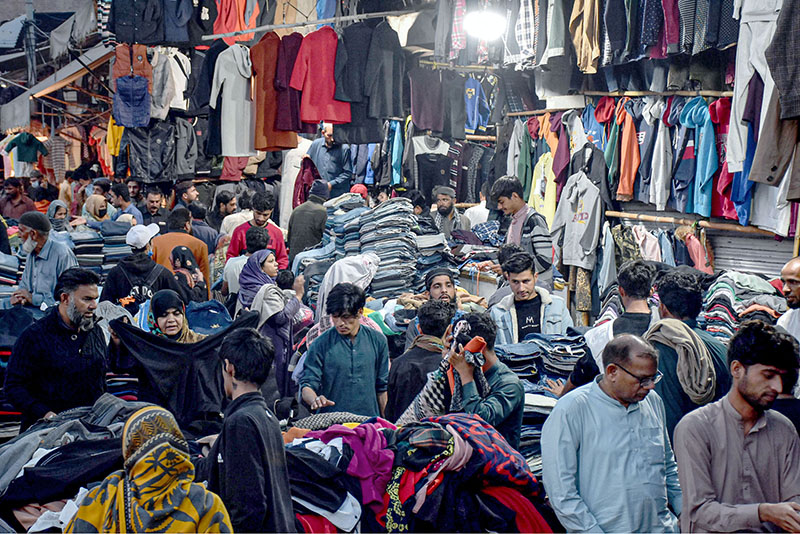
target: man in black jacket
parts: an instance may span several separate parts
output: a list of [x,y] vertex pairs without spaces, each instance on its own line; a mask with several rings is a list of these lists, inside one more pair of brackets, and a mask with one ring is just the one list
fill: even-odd
[[251,327],[234,330],[220,346],[219,356],[223,361],[223,375],[226,394],[231,400],[226,410],[222,430],[206,457],[196,460],[197,480],[208,481],[208,489],[218,494],[226,505],[235,532],[295,532],[294,518],[284,445],[277,419],[268,409],[260,390],[270,371],[274,356],[273,344]]
[[388,380],[388,399],[385,412],[387,421],[395,421],[399,418],[425,385],[428,373],[436,370],[442,359],[443,342],[442,338],[454,315],[455,306],[447,300],[430,300],[421,306],[418,313],[420,334],[416,337],[408,350],[392,362]]
[[170,212],[166,208],[162,207],[163,195],[162,191],[157,186],[151,186],[147,191],[145,199],[145,209],[142,210],[143,222],[146,226],[154,223],[158,224],[162,232],[166,232],[166,222]]
[[190,203],[188,208],[192,217],[192,235],[204,242],[208,247],[209,254],[213,255],[216,249],[219,232],[211,227],[206,223],[207,209],[200,201]]
[[58,305],[49,308],[45,316],[24,330],[13,347],[8,365],[4,389],[9,402],[22,413],[22,431],[40,419],[48,419],[65,410],[82,406],[91,406],[105,391],[106,353],[107,345],[101,328],[95,327],[95,311],[97,304],[99,276],[91,271],[75,267],[66,270],[59,276],[54,292]]
[[122,260],[114,267],[109,272],[99,301],[108,301],[122,306],[134,316],[138,311],[140,304],[151,298],[154,293],[162,289],[171,289],[180,293],[179,287],[173,275],[169,270],[153,261],[150,256],[152,238],[160,233],[157,223],[146,226],[133,226],[126,235],[126,243],[132,248],[132,254]]

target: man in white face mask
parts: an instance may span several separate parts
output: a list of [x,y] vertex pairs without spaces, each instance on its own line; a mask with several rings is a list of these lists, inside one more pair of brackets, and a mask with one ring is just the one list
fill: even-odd
[[20,236],[22,240],[22,252],[28,255],[25,268],[18,288],[11,297],[0,302],[0,308],[6,309],[14,305],[26,305],[39,307],[44,303],[47,307],[56,304],[53,293],[58,277],[67,269],[79,265],[73,253],[65,244],[49,239],[51,225],[46,215],[38,212],[27,212],[20,217],[19,222]]

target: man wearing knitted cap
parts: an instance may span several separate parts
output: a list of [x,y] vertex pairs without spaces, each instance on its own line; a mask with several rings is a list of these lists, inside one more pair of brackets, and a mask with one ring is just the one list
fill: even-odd
[[452,231],[460,229],[465,230],[470,230],[470,220],[464,215],[459,213],[455,206],[455,200],[456,194],[453,188],[445,186],[440,186],[434,189],[437,206],[437,211],[434,217],[434,221],[437,228],[449,239]]
[[329,196],[328,182],[324,180],[315,180],[310,189],[308,199],[294,210],[291,215],[288,224],[289,266],[291,266],[295,256],[306,249],[315,246],[321,242],[327,219],[327,210],[323,205]]
[[19,287],[10,298],[2,301],[2,308],[7,309],[13,305],[28,305],[38,307],[43,303],[48,307],[56,304],[53,293],[59,276],[66,270],[79,265],[73,253],[65,244],[52,240],[49,236],[51,225],[46,215],[38,212],[27,212],[20,217],[19,224],[20,235],[22,242],[22,251],[27,254],[27,260]]

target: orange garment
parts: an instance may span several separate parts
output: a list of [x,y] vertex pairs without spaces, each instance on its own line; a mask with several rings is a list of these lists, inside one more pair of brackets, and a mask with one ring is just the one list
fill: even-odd
[[192,253],[195,258],[202,273],[208,289],[210,299],[210,291],[211,283],[209,275],[209,254],[207,245],[203,241],[184,232],[177,232],[173,231],[166,234],[156,236],[152,241],[153,259],[155,262],[167,268],[174,273],[171,261],[172,250],[176,247],[181,246],[186,246]]
[[[112,70],[112,81],[120,77],[133,74],[134,75],[143,76],[148,79],[148,91],[152,94],[152,86],[153,80],[152,67],[147,58],[147,46],[140,44],[118,44],[115,49],[115,59]],[[131,58],[133,58],[133,64],[131,68]],[[117,86],[114,82],[114,88]]]
[[619,172],[620,178],[616,198],[620,201],[629,201],[633,199],[634,185],[641,161],[637,134],[633,118],[625,109],[625,105],[631,98],[624,97],[619,100],[616,110],[616,121],[620,128],[620,167]]
[[291,443],[296,439],[302,438],[312,430],[295,427],[290,427],[287,431],[283,433],[283,440],[285,444]]
[[254,146],[257,150],[270,151],[297,148],[298,140],[296,132],[284,131],[275,130],[275,122],[277,111],[277,93],[274,82],[278,59],[278,52],[281,40],[277,33],[269,31],[250,51],[255,89],[254,93],[255,109],[255,125]]
[[539,129],[539,137],[540,139],[544,138],[548,145],[552,154],[556,153],[558,146],[558,137],[556,133],[551,130],[551,113],[546,113],[541,117]]
[[778,312],[767,306],[762,305],[758,304],[753,304],[740,313],[739,316],[742,317],[754,312],[761,311],[768,313],[771,316],[777,319],[781,316]]
[[[244,21],[247,0],[216,0],[218,15],[214,22],[213,30],[215,34],[252,29],[256,27],[261,14],[258,1],[252,3],[253,10],[248,19]],[[239,41],[248,41],[254,38],[254,33],[248,33],[235,36],[223,37],[223,41],[230,46]]]

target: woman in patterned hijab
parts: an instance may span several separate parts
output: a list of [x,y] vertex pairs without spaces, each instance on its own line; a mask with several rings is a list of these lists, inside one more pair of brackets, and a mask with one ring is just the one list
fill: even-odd
[[195,472],[189,457],[188,445],[171,412],[157,406],[149,406],[138,411],[129,418],[124,426],[122,442],[124,469],[111,474],[102,483],[87,494],[74,517],[66,527],[65,532],[233,532],[229,516],[221,499],[202,485],[194,482]]

